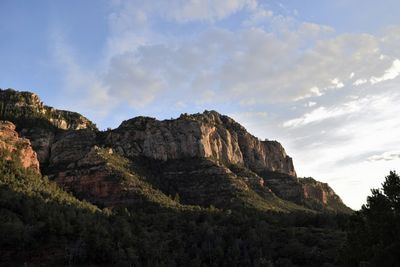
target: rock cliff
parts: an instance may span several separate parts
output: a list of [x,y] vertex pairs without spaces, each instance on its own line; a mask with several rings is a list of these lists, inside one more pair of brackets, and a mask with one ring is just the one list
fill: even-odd
[[[309,179],[297,179],[292,159],[286,153],[282,145],[278,141],[259,140],[231,118],[212,111],[190,115],[184,114],[175,119],[161,121],[147,117],[138,117],[125,121],[116,130],[98,131],[92,122],[77,113],[57,110],[44,105],[36,95],[28,92],[18,92],[10,89],[0,91],[0,119],[9,119],[15,123],[20,135],[30,140],[40,162],[42,172],[67,190],[84,199],[107,206],[129,205],[143,201],[173,205],[189,205],[214,206],[222,208],[233,208],[248,207],[264,210],[278,210],[285,211],[306,209],[319,210],[350,211],[328,185]],[[6,130],[16,135],[13,126],[4,126]],[[33,157],[33,150],[24,152],[27,158]],[[37,163],[27,161],[26,165],[40,166]],[[173,198],[179,195],[179,201]]]
[[6,121],[0,121],[0,148],[3,154],[2,155],[6,160],[10,160],[14,157],[18,157],[18,162],[21,162],[23,168],[30,168],[39,173],[40,171],[39,166],[39,162],[36,155],[35,151],[32,149],[30,141],[27,139],[19,137],[17,132],[15,130],[15,125],[10,122]]
[[296,176],[292,160],[286,153],[281,144],[275,141],[262,141],[247,132],[246,129],[227,116],[222,115],[214,111],[206,111],[202,114],[186,115],[181,115],[178,119],[159,121],[153,118],[139,117],[123,122],[117,129],[107,134],[105,143],[126,156],[134,156],[143,155],[154,159],[169,160],[194,157],[201,158],[208,158],[228,165],[233,164],[242,165],[258,173],[264,171],[274,171]]
[[43,167],[47,166],[50,157],[51,147],[55,139],[56,135],[63,131],[71,130],[88,129],[93,131],[97,131],[96,125],[83,116],[78,113],[74,112],[60,110],[44,105],[40,99],[36,94],[29,92],[21,92],[10,89],[4,90],[0,89],[0,119],[12,121],[17,127],[18,132],[23,136],[31,140],[32,146],[37,153],[38,158]]

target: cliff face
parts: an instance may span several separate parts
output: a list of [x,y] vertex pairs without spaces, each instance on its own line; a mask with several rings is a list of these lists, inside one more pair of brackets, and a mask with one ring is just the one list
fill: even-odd
[[[145,201],[175,205],[179,204],[171,196],[179,195],[181,204],[235,208],[248,207],[265,210],[297,210],[306,208],[316,210],[328,209],[347,212],[347,208],[328,185],[314,181],[297,178],[292,159],[287,155],[281,144],[276,141],[262,141],[247,132],[245,128],[230,118],[213,111],[190,115],[185,114],[176,119],[161,121],[146,117],[138,117],[125,121],[116,129],[102,132],[97,130],[92,122],[77,113],[59,110],[45,106],[35,94],[10,90],[0,90],[0,119],[10,118],[16,125],[20,135],[30,140],[40,162],[44,174],[64,188],[82,198],[107,206],[125,205]],[[26,165],[39,167],[34,152],[28,149],[24,152]],[[4,131],[16,136],[15,126],[4,126]]]
[[150,118],[140,117],[125,121],[115,130],[107,134],[105,142],[108,146],[112,146],[117,151],[127,156],[134,156],[143,155],[154,159],[165,160],[170,160],[194,157],[211,159],[228,165],[233,164],[242,165],[256,172],[273,171],[285,173],[289,175],[296,176],[292,160],[286,153],[281,144],[275,141],[262,141],[250,134],[241,126],[233,120],[214,111],[206,111],[202,114],[188,115],[182,115],[179,119],[160,121]]
[[310,177],[300,179],[300,184],[301,182],[304,198],[309,199],[318,200],[318,202],[326,206],[332,207],[332,208],[343,212],[347,212],[352,211],[344,205],[341,199],[327,183],[323,183],[316,180]]
[[29,140],[24,138],[20,138],[15,130],[15,125],[10,122],[6,121],[0,121],[0,149],[6,152],[5,158],[12,161],[12,157],[18,157],[18,161],[21,163],[24,168],[31,168],[38,173],[40,172],[39,166],[39,162]]

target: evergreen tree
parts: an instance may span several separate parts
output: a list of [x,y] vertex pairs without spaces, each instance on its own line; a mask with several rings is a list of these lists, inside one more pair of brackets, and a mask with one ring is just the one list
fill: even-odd
[[367,204],[362,206],[361,210],[355,213],[352,217],[349,225],[347,242],[344,247],[343,254],[343,265],[348,266],[400,266],[400,177],[396,172],[391,171],[382,184],[382,189],[371,189],[372,195],[367,197]]

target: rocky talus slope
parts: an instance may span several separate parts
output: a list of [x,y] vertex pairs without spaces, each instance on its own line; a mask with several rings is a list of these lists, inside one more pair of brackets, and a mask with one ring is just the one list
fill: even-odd
[[35,94],[8,89],[0,91],[0,119],[6,119],[14,122],[20,135],[30,140],[41,164],[41,171],[64,188],[77,196],[102,205],[111,207],[132,204],[138,204],[142,201],[172,205],[186,205],[214,206],[222,208],[234,208],[247,207],[264,210],[328,210],[344,212],[350,211],[328,185],[309,179],[297,178],[292,159],[286,153],[281,144],[276,141],[262,141],[247,132],[245,128],[230,118],[213,111],[190,115],[185,114],[176,119],[160,121],[153,118],[139,117],[125,121],[115,130],[99,131],[92,122],[79,114],[73,112],[61,111],[45,106]]

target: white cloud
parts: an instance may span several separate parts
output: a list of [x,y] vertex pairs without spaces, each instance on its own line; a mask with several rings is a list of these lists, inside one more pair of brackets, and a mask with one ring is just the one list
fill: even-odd
[[379,77],[372,77],[370,80],[371,84],[375,84],[384,81],[394,79],[400,74],[400,61],[399,59],[395,59],[392,64],[390,68],[386,70],[385,71],[383,75]]
[[[176,103],[175,96],[199,104],[235,101],[245,107],[263,104],[280,103],[321,97],[335,90],[342,90],[346,84],[360,85],[366,82],[364,77],[374,77],[375,80],[390,79],[398,74],[398,62],[394,61],[393,66],[381,77],[376,78],[373,76],[386,68],[391,55],[383,60],[378,60],[383,50],[382,37],[362,34],[331,35],[335,32],[327,26],[297,21],[292,18],[274,14],[253,1],[173,1],[167,5],[163,2],[116,1],[113,12],[110,16],[110,34],[105,51],[104,59],[96,71],[81,71],[84,73],[93,72],[93,82],[105,87],[104,92],[110,91],[116,102],[144,107],[161,100]],[[208,27],[200,33],[190,34],[190,38],[167,36],[153,28],[151,21],[156,18],[173,19],[183,23],[190,20],[216,20],[243,9],[250,10],[249,18],[264,17],[272,28],[260,26],[245,26],[234,31],[214,26]],[[203,13],[202,9],[215,11]],[[385,40],[385,51],[389,46]]]
[[135,14],[140,11],[140,16],[134,16],[134,20],[146,20],[150,17],[159,17],[181,23],[185,23],[195,21],[213,22],[222,19],[243,9],[247,9],[252,10],[257,8],[257,0],[209,0],[205,1],[199,0],[173,0],[167,1],[159,0],[147,1],[131,0],[129,1],[114,1],[113,4],[116,9],[121,10],[129,10],[129,12]]
[[360,99],[348,102],[341,105],[330,108],[323,107],[319,107],[310,112],[305,114],[301,117],[289,120],[283,123],[283,127],[289,128],[293,128],[305,126],[312,123],[320,122],[325,120],[334,118],[353,113],[360,111],[365,104],[372,100],[364,97],[364,99]]
[[102,117],[107,116],[116,103],[109,95],[108,90],[109,88],[98,79],[98,75],[96,72],[85,69],[76,61],[75,53],[71,47],[66,44],[64,37],[60,32],[53,32],[52,37],[52,41],[54,45],[53,50],[55,61],[56,64],[64,76],[64,84],[60,91],[68,96],[64,97],[59,105],[60,108],[67,108],[83,112],[88,116],[99,119]]
[[256,26],[267,22],[272,18],[273,14],[274,13],[270,10],[259,8],[249,17],[251,18],[246,19],[242,24],[247,27],[248,26]]
[[312,107],[316,105],[318,103],[311,101],[310,101],[304,105],[307,107]]
[[[218,20],[222,19],[229,15],[234,13],[244,8],[255,8],[257,4],[255,0],[213,0],[209,1],[193,0],[184,0],[182,1],[177,1],[176,8],[172,8],[168,9],[171,17],[180,22],[185,22],[197,20],[211,21]],[[168,2],[171,4],[171,1]]]
[[371,156],[367,159],[370,161],[389,161],[396,160],[400,159],[400,151],[389,151],[391,152],[386,152],[376,155]]
[[324,107],[319,107],[311,112],[304,115],[302,117],[290,120],[283,123],[283,127],[289,127],[293,128],[302,126],[315,122],[321,121],[330,118],[339,116],[343,114],[343,111],[339,110],[328,110]]
[[356,86],[358,86],[366,83],[369,81],[366,79],[358,79],[352,84]]
[[122,99],[134,107],[139,108],[146,106],[154,100],[155,95],[159,94],[161,89],[163,88],[163,80],[154,73],[143,67],[140,63],[135,61],[135,58],[128,54],[127,54],[116,57],[113,57],[110,63],[108,72],[107,73],[103,80],[106,85],[110,88],[110,96],[120,100]]
[[341,81],[340,83],[340,80],[338,78],[335,78],[331,80],[332,86],[333,84],[332,88],[337,88],[339,89],[345,86],[344,85]]

